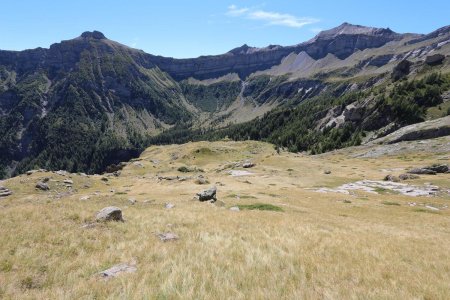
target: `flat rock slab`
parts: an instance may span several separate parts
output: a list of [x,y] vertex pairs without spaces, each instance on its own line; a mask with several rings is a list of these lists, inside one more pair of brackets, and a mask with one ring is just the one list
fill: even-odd
[[359,181],[342,185],[336,188],[321,188],[315,191],[324,193],[333,192],[345,194],[349,194],[351,190],[359,190],[371,193],[378,194],[377,189],[383,189],[388,190],[409,196],[432,196],[436,195],[439,190],[439,186],[427,185],[419,187],[407,184],[387,181],[361,180],[363,181]]
[[161,241],[165,242],[178,240],[179,239],[178,235],[177,235],[173,233],[170,232],[166,233],[161,233],[157,234]]
[[231,170],[230,169],[229,174],[233,177],[247,176],[254,175],[254,173],[244,170]]
[[135,265],[131,265],[124,263],[113,266],[113,267],[110,268],[99,273],[99,275],[103,278],[107,280],[118,276],[125,273],[133,273],[137,271],[137,267]]
[[236,212],[240,211],[239,207],[235,206],[233,207],[232,207],[228,210],[232,211],[236,211]]

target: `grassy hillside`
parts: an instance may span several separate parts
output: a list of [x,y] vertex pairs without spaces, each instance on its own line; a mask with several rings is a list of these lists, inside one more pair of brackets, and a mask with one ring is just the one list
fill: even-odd
[[[380,180],[388,174],[398,175],[410,168],[432,164],[448,154],[449,138],[442,138],[423,144],[412,142],[394,146],[360,147],[318,156],[306,156],[285,152],[277,154],[272,145],[258,142],[204,142],[179,145],[149,147],[138,159],[128,164],[119,177],[85,176],[74,174],[38,173],[16,177],[0,183],[14,193],[0,200],[0,222],[0,299],[114,298],[194,299],[231,298],[235,299],[284,298],[446,299],[450,297],[448,286],[450,262],[448,255],[450,222],[448,206],[450,188],[448,174],[430,175],[403,182],[409,186],[426,187],[425,183],[432,181],[441,191],[434,197],[411,197],[380,187],[373,193],[356,190],[346,194],[326,190],[365,179]],[[125,222],[95,223],[89,227],[81,227],[92,222],[97,211],[112,204],[123,210]],[[98,273],[121,262],[136,266],[137,271],[108,280],[101,279]],[[193,195],[213,184],[217,185],[218,201],[215,205],[194,200]],[[34,188],[37,181],[49,177],[50,192],[39,191]],[[170,242],[161,242],[155,234],[173,232],[180,238]],[[249,170],[238,167],[234,163],[249,159],[257,165]],[[234,177],[229,174],[232,169],[253,173],[246,176]],[[209,181],[209,185],[198,185],[195,180],[200,174]],[[193,176],[182,181],[165,179],[173,176]],[[177,170],[183,166],[197,171],[186,173]],[[62,182],[69,178],[74,181],[70,189]],[[366,154],[384,152],[391,154],[372,157]],[[169,210],[163,206],[170,202],[176,206]],[[241,211],[229,211],[232,206],[239,206]],[[133,206],[129,199],[138,200]]]

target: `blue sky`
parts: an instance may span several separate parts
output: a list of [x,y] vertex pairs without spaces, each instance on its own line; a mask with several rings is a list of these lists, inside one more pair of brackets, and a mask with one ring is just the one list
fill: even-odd
[[9,50],[20,50],[39,47],[48,47],[53,43],[79,36],[84,31],[100,30],[109,38],[153,54],[177,57],[196,57],[200,55],[220,54],[245,43],[252,46],[262,47],[270,44],[293,45],[312,38],[319,30],[332,28],[346,21],[355,24],[379,27],[389,27],[396,32],[408,32],[427,33],[446,25],[450,25],[450,1],[384,0],[371,1],[355,0],[318,0],[312,1],[298,0],[226,1],[222,0],[196,1],[166,0],[162,1],[140,0],[97,0],[49,1],[16,0],[2,3],[0,13],[0,49]]

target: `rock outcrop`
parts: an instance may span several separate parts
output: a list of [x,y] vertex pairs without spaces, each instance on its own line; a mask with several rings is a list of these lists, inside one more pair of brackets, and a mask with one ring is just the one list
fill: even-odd
[[442,118],[437,119],[423,122],[403,127],[396,131],[384,137],[372,141],[372,143],[378,143],[391,144],[403,141],[408,141],[429,139],[444,136],[450,135],[450,115]]

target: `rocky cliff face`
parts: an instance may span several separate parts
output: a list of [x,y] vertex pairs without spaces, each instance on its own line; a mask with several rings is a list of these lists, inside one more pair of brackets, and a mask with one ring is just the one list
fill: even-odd
[[380,47],[391,41],[400,40],[404,35],[395,33],[389,29],[380,29],[353,25],[345,23],[333,29],[319,33],[315,38],[307,42],[292,46],[285,47],[279,46],[271,46],[264,48],[254,48],[246,45],[232,50],[224,55],[214,56],[208,56],[191,59],[175,59],[160,57],[154,57],[150,59],[163,70],[167,72],[173,77],[177,79],[184,79],[190,77],[200,79],[215,78],[230,73],[237,73],[242,79],[256,71],[268,69],[275,65],[280,64],[281,60],[291,53],[299,53],[303,51],[316,60],[323,58],[329,54],[333,54],[340,59],[344,59],[358,50],[360,51],[369,48],[375,48]]

